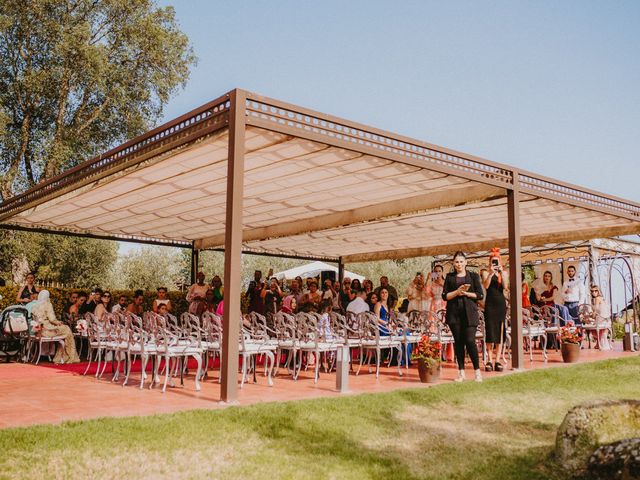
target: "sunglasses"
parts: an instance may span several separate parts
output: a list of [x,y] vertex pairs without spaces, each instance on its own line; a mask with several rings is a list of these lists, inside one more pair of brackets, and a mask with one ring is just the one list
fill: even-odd
[[109,294],[106,294],[102,295],[102,297],[110,298],[112,296]]

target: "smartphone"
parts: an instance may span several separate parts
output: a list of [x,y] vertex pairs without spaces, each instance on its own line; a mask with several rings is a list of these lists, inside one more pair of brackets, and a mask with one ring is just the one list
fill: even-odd
[[431,274],[431,278],[432,280],[436,280],[438,277],[437,272],[432,272]]
[[491,259],[491,265],[494,267],[498,267],[499,265],[499,260],[495,257]]

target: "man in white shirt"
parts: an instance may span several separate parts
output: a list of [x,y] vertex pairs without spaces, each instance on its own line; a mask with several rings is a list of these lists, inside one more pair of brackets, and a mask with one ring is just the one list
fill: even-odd
[[358,291],[354,299],[349,302],[346,308],[347,312],[351,312],[357,314],[364,312],[369,311],[369,307],[366,301],[366,293],[363,289]]
[[126,296],[122,295],[119,298],[118,303],[112,307],[112,313],[126,313],[127,308],[128,304],[128,300]]
[[564,303],[575,323],[580,325],[579,310],[579,305],[585,303],[586,295],[584,286],[576,276],[576,268],[573,266],[568,266],[567,271],[568,279],[563,283],[561,292]]

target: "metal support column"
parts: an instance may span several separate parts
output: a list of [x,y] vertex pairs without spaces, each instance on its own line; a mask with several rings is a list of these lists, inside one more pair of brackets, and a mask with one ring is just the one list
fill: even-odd
[[517,171],[513,171],[513,189],[507,191],[508,228],[508,242],[510,297],[511,335],[512,349],[512,368],[517,370],[524,368],[524,359],[522,329],[522,305],[521,256],[520,221],[519,200],[519,181]]
[[340,283],[341,287],[344,277],[344,264],[342,260],[342,257],[339,257],[338,262],[338,279]]
[[233,403],[237,401],[238,386],[239,347],[239,329],[241,309],[241,265],[243,222],[242,215],[243,201],[245,145],[246,111],[246,92],[235,89],[230,94],[229,131],[225,231],[224,293],[223,338],[221,366],[222,383],[221,388],[221,401],[227,403]]
[[197,280],[197,276],[199,265],[199,250],[195,249],[192,245],[191,252],[191,285],[193,285]]

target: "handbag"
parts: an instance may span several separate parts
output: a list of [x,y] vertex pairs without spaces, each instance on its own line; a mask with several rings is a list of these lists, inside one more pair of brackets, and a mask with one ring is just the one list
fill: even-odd
[[27,320],[23,313],[16,312],[9,312],[8,317],[4,323],[4,333],[20,333],[25,332],[29,329]]

